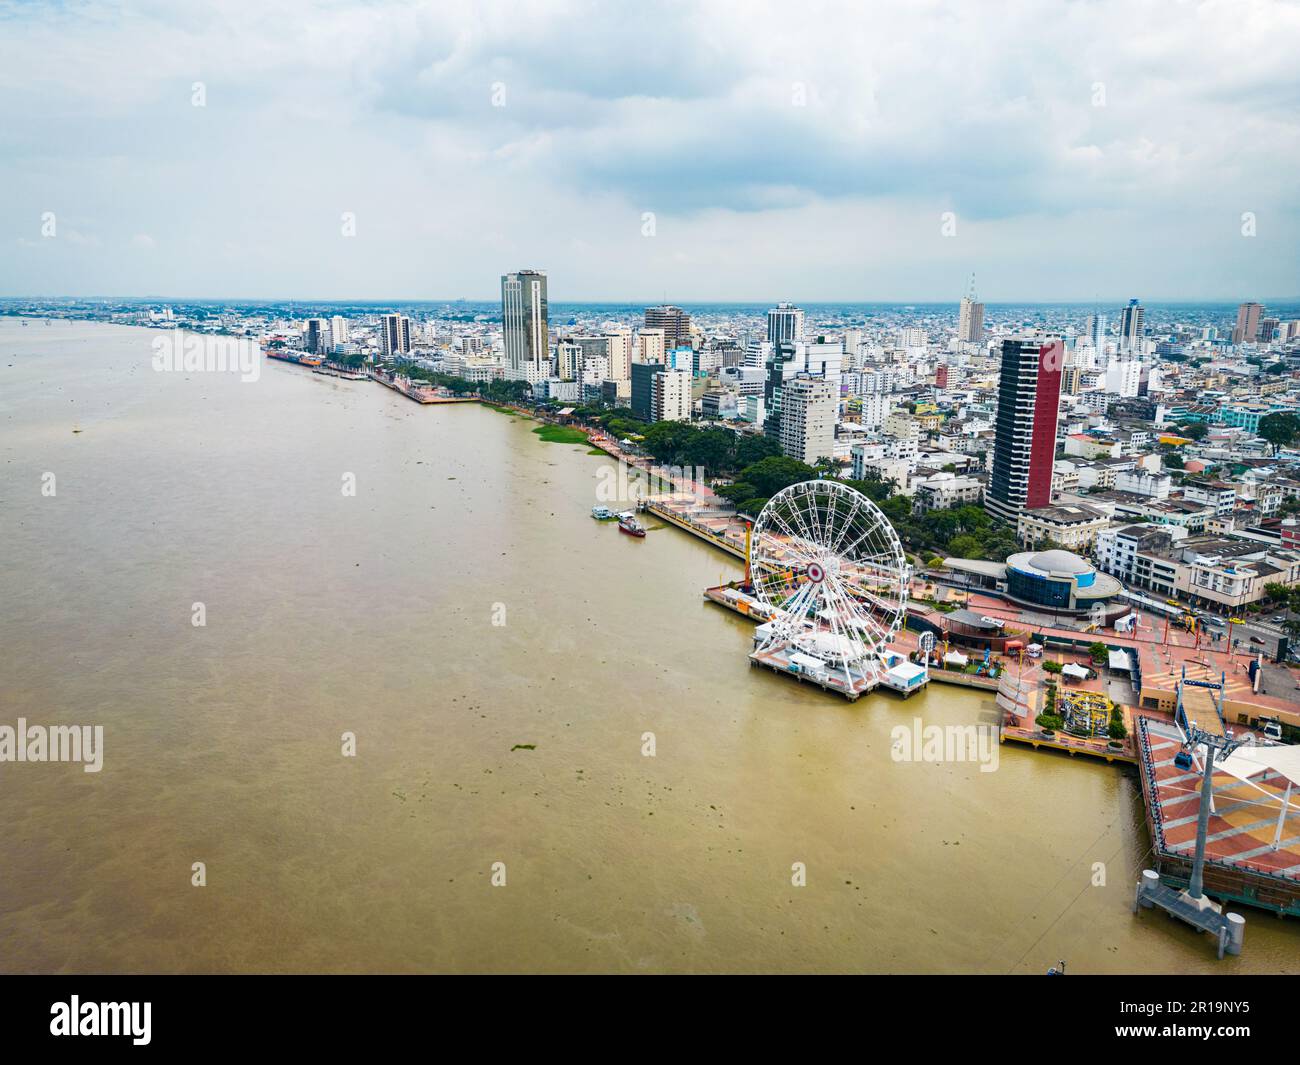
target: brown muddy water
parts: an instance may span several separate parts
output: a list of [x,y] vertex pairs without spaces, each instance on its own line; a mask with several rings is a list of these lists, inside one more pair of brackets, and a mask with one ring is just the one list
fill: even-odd
[[[671,527],[637,541],[589,518],[605,458],[538,438],[532,423],[472,405],[423,408],[371,382],[344,382],[272,362],[249,384],[228,373],[155,373],[148,330],[0,319],[0,723],[103,725],[103,771],[86,774],[78,764],[0,762],[0,967],[9,972],[1041,972],[1063,957],[1072,972],[1295,971],[1300,950],[1298,926],[1249,911],[1244,956],[1219,962],[1205,940],[1157,915],[1129,913],[1134,882],[1149,847],[1135,776],[1107,765],[1003,747],[994,772],[972,763],[895,762],[891,731],[896,725],[980,723],[992,710],[987,695],[938,685],[905,702],[884,693],[851,704],[748,665],[749,623],[702,600],[702,589],[739,572],[736,562]],[[193,863],[206,865],[206,887],[191,886]],[[793,863],[805,863],[807,886],[791,885]],[[343,733],[356,734],[356,757],[342,756]],[[505,886],[492,886],[493,863],[504,863]]]

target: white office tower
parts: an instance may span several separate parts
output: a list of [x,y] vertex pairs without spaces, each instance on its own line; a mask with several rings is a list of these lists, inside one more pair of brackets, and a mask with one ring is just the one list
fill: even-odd
[[598,389],[603,381],[610,379],[609,364],[608,356],[590,351],[584,351],[579,365],[578,379],[583,386],[587,388]]
[[350,339],[350,331],[348,319],[342,316],[333,316],[330,321],[331,336],[333,345],[336,349],[348,343]]
[[692,407],[691,372],[681,370],[665,370],[653,375],[651,391],[651,420],[656,422],[661,421],[689,421]]
[[633,336],[630,328],[618,327],[605,333],[608,343],[609,379],[616,381],[630,381],[632,360]]
[[834,432],[837,413],[838,399],[829,382],[821,378],[800,376],[786,383],[783,388],[780,427],[780,445],[785,455],[810,465],[820,458],[832,458],[834,454]]
[[527,270],[502,276],[502,315],[506,378],[512,380],[524,380],[531,384],[549,376],[550,366],[547,278],[544,272]]
[[744,366],[761,369],[766,366],[770,358],[773,346],[768,342],[756,339],[750,339],[746,345]]
[[843,341],[845,362],[846,368],[857,368],[860,347],[862,342],[862,333],[859,329],[845,330]]
[[571,340],[562,340],[557,343],[556,348],[557,375],[561,381],[572,381],[577,380],[580,370],[582,355],[582,349],[579,344]]
[[891,412],[893,407],[893,401],[889,394],[881,392],[866,392],[859,397],[860,409],[860,424],[867,429],[880,429]]
[[392,313],[383,315],[380,320],[380,351],[382,356],[389,357],[409,352],[411,348],[411,323],[408,317]]
[[842,341],[837,340],[811,342],[799,345],[796,360],[799,371],[824,378],[832,385],[835,397],[839,397],[843,364],[843,354]]
[[665,330],[661,328],[643,328],[638,335],[638,344],[637,361],[642,364],[664,363],[666,350],[665,343]]
[[1141,361],[1112,362],[1105,370],[1104,391],[1123,398],[1132,398],[1139,395],[1142,369]]
[[795,342],[804,340],[804,311],[789,303],[780,303],[776,308],[769,310],[767,318],[767,341],[774,346],[784,341]]
[[901,346],[905,349],[925,349],[928,343],[928,338],[924,329],[908,327],[901,330]]

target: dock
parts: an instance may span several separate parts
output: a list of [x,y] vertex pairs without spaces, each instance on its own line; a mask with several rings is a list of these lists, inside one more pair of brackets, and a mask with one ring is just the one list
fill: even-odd
[[[1204,872],[1204,891],[1217,898],[1268,910],[1279,915],[1300,916],[1300,811],[1289,809],[1283,817],[1283,804],[1295,801],[1287,778],[1279,772],[1264,772],[1248,783],[1215,765],[1213,780],[1213,807],[1209,819]],[[1190,882],[1199,807],[1198,783],[1201,773],[1195,768],[1184,770],[1175,765],[1174,757],[1183,747],[1183,733],[1167,716],[1139,712],[1136,724],[1140,776],[1147,823],[1160,882],[1181,888]]]
[[723,508],[705,506],[694,502],[665,499],[642,500],[641,508],[663,521],[691,534],[743,561],[747,555],[744,536],[744,523]]
[[792,677],[802,683],[811,683],[825,690],[840,694],[852,702],[872,690],[878,685],[878,680],[867,675],[857,668],[826,664],[800,652],[790,645],[784,645],[762,650],[756,650],[749,656],[751,666],[760,666]]
[[433,386],[418,386],[408,378],[386,374],[372,368],[368,373],[369,378],[393,390],[422,405],[462,403],[480,403],[478,396],[453,396]]

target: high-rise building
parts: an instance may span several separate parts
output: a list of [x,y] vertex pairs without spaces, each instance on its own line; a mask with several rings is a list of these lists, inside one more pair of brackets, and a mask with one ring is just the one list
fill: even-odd
[[800,375],[814,376],[827,380],[831,387],[832,394],[838,398],[841,384],[843,355],[841,342],[819,339],[812,342],[784,342],[773,347],[770,360],[766,366],[767,376],[764,392],[764,431],[767,436],[780,440],[782,391],[786,382]]
[[644,315],[644,324],[647,329],[663,329],[666,349],[670,351],[691,344],[690,329],[690,315],[680,308],[669,305],[646,308]]
[[1260,320],[1257,335],[1257,340],[1262,343],[1272,342],[1276,339],[1286,339],[1280,336],[1281,321],[1275,317],[1265,317]]
[[810,465],[822,458],[832,458],[834,454],[834,434],[838,403],[838,398],[830,382],[824,378],[800,375],[785,383],[782,393],[779,439],[783,454]]
[[790,303],[779,303],[777,307],[769,310],[767,317],[767,339],[770,344],[775,345],[783,341],[802,341],[804,337],[804,311]]
[[577,380],[580,373],[582,356],[582,347],[571,339],[566,339],[556,342],[556,373],[561,381],[572,381]]
[[1050,503],[1064,347],[1060,339],[1035,336],[1020,336],[1003,340],[992,469],[984,506],[992,515],[1014,523],[1023,510],[1046,506]]
[[935,388],[944,389],[948,387],[949,375],[949,367],[945,364],[940,364],[936,367],[935,376]]
[[690,421],[692,406],[691,372],[683,370],[664,369],[654,374],[651,380],[651,421]]
[[959,342],[977,343],[983,338],[984,303],[975,301],[973,296],[963,296],[960,302],[958,329],[958,338]]
[[667,350],[665,332],[663,328],[644,328],[638,333],[639,347],[637,361],[644,364],[650,364],[663,363]]
[[326,340],[329,331],[324,319],[320,318],[310,318],[306,320],[306,325],[304,345],[307,351],[315,353],[325,351],[327,346]]
[[1122,312],[1120,336],[1120,350],[1126,352],[1133,352],[1139,349],[1141,340],[1144,334],[1144,309],[1137,298],[1132,298]]
[[535,382],[548,375],[550,363],[547,276],[542,271],[522,270],[502,276],[502,311],[505,369],[507,379]]
[[1104,314],[1097,313],[1089,316],[1086,321],[1083,337],[1087,344],[1099,353],[1102,351],[1106,336],[1107,320]]
[[644,421],[653,421],[652,401],[654,376],[666,369],[663,363],[647,363],[639,362],[633,364],[631,376],[631,406],[635,416]]
[[967,294],[962,297],[959,306],[958,341],[965,343],[979,343],[983,338],[984,304],[976,300],[975,277],[972,273]]
[[1255,302],[1244,302],[1239,305],[1236,323],[1232,336],[1232,344],[1251,343],[1255,342],[1258,336],[1259,324],[1264,308],[1262,304]]
[[632,334],[630,328],[620,327],[605,333],[608,342],[609,372],[610,379],[616,381],[630,381],[632,358]]
[[382,315],[380,322],[380,352],[383,357],[392,357],[398,354],[407,353],[411,350],[411,323],[408,317],[394,313]]
[[330,326],[332,343],[336,348],[349,342],[350,336],[349,320],[342,316],[332,316]]

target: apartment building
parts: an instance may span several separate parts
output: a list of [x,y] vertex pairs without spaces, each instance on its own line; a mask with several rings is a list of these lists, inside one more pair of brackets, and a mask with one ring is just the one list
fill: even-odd
[[1094,544],[1100,532],[1109,526],[1109,517],[1099,509],[1080,504],[1065,504],[1030,509],[1020,513],[1017,524],[1017,537],[1024,546],[1029,547],[1048,541],[1078,553],[1087,552]]

